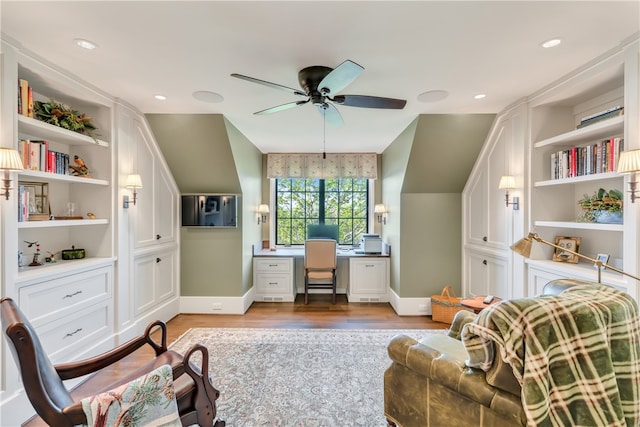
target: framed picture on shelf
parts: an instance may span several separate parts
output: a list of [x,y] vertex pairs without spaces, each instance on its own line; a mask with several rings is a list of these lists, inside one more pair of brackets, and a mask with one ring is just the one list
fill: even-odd
[[[609,260],[610,255],[609,254],[599,253],[598,255],[597,253],[596,259],[604,264],[607,264]],[[598,264],[595,264],[594,262],[594,268],[598,269]],[[603,264],[602,269],[603,270],[607,269],[606,268]]]
[[560,247],[555,250],[553,257],[553,261],[562,262],[574,263],[578,263],[579,257],[570,252],[579,253],[579,249],[581,242],[581,237],[573,237],[557,236],[555,242],[556,245]]
[[48,220],[50,216],[49,194],[48,183],[36,182],[23,182],[19,182],[20,192],[22,198],[19,202],[21,206],[24,206],[24,210],[28,213],[27,217],[29,221],[35,221]]

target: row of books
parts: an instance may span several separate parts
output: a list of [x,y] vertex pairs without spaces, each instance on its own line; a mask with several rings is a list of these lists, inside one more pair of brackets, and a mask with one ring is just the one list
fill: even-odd
[[22,139],[19,143],[19,150],[23,164],[25,169],[30,170],[40,171],[66,175],[69,175],[69,155],[58,151],[50,150],[48,141],[44,140],[32,140]]
[[606,139],[590,145],[577,147],[572,147],[567,150],[562,150],[551,154],[551,179],[561,179],[610,172],[615,172],[620,153],[624,148],[624,139],[619,137],[615,137]]
[[624,108],[621,106],[616,106],[605,110],[582,118],[580,122],[576,128],[579,129],[613,117],[620,116],[624,114]]
[[34,118],[34,112],[33,91],[27,80],[23,79],[18,79],[18,114],[29,117]]

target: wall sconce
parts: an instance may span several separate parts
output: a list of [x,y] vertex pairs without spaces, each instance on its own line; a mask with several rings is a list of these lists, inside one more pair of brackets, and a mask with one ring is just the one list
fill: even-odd
[[383,204],[376,204],[374,207],[374,213],[376,214],[376,218],[377,222],[386,225],[387,215],[388,211],[387,213],[386,206]]
[[269,214],[269,206],[265,204],[260,204],[257,211],[258,213],[258,222],[257,220],[258,225],[262,223],[266,223],[267,219],[267,214]]
[[624,151],[620,153],[620,155],[617,172],[623,174],[630,174],[629,191],[632,203],[635,203],[637,188],[637,174],[640,170],[640,150],[636,150]]
[[22,161],[19,153],[17,150],[9,148],[0,148],[0,170],[4,171],[3,182],[3,191],[0,195],[4,195],[7,201],[9,198],[11,187],[11,180],[9,175],[10,171],[20,171],[24,169]]
[[515,182],[515,177],[508,175],[503,175],[500,180],[499,185],[499,189],[503,189],[506,190],[505,196],[505,200],[506,206],[513,205],[513,210],[519,210],[519,197],[513,197],[512,202],[509,201],[509,189],[516,189]]
[[[137,193],[135,189],[142,188],[141,178],[139,174],[131,174],[127,176],[127,179],[124,187],[133,190],[132,194],[133,198],[131,202],[134,205],[136,205],[137,197]],[[123,195],[123,208],[129,208],[129,204],[130,204],[128,195]]]

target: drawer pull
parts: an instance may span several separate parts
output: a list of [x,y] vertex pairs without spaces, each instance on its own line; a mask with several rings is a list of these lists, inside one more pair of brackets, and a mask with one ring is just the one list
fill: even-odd
[[82,328],[80,328],[76,329],[74,332],[68,333],[66,334],[64,338],[71,337],[78,333],[79,332],[83,330]]
[[487,265],[488,263],[486,259],[482,261],[483,265]]
[[489,241],[488,240],[487,236],[485,236],[481,239],[485,242]]
[[161,262],[161,258],[157,257],[156,259],[156,263],[157,263]]
[[278,267],[278,264],[269,264],[269,267]]
[[279,283],[277,282],[268,282],[269,285],[276,285]]
[[161,235],[157,234],[156,236],[156,240],[160,240],[161,239]]
[[371,264],[366,264],[365,267],[375,267],[375,265]]
[[74,297],[74,296],[82,293],[81,289],[80,291],[77,291],[72,294],[68,294],[62,297],[62,299],[70,298]]

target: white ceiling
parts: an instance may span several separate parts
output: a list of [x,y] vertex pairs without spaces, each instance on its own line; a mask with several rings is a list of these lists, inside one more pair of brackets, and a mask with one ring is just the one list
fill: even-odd
[[[292,94],[230,77],[231,73],[243,74],[298,89],[297,71],[309,65],[337,66],[347,58],[363,66],[366,70],[341,93],[400,98],[409,101],[403,110],[377,110],[338,106],[346,124],[339,128],[326,127],[326,152],[382,151],[420,114],[463,113],[496,113],[612,48],[640,30],[640,1],[498,1],[494,2],[478,1],[296,1],[137,1],[4,1],[0,2],[2,32],[21,43],[26,48],[118,98],[122,98],[144,113],[221,113],[263,152],[321,152],[323,148],[323,118],[311,104],[269,115],[255,116],[256,111],[301,99]],[[213,91],[225,97],[222,103],[207,103],[194,99],[191,93],[201,90]],[[447,90],[450,96],[437,102],[419,102],[416,96],[430,90]],[[72,42],[76,38],[90,39],[99,46],[91,51],[80,49]],[[564,42],[554,49],[541,49],[540,42],[559,36]],[[472,98],[478,92],[488,95],[480,101]],[[166,95],[166,101],[154,100],[154,94]]]

